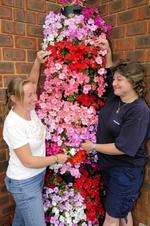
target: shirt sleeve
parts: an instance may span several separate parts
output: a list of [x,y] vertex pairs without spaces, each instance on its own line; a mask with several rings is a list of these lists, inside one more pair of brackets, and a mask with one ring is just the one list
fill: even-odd
[[135,156],[140,147],[144,141],[146,137],[148,127],[149,123],[149,116],[148,112],[144,111],[145,110],[141,111],[135,109],[129,114],[128,114],[126,119],[123,123],[118,137],[116,138],[115,145],[119,150],[130,156]]
[[3,136],[5,141],[10,148],[15,149],[19,148],[27,144],[28,143],[27,136],[25,130],[22,125],[8,125],[6,126],[5,127],[3,132]]

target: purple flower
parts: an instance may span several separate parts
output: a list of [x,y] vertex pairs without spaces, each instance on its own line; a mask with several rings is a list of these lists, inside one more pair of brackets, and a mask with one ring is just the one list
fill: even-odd
[[87,8],[89,7],[85,8],[82,10],[82,14],[84,15],[85,19],[86,20],[87,20],[92,17],[95,11],[93,8]]

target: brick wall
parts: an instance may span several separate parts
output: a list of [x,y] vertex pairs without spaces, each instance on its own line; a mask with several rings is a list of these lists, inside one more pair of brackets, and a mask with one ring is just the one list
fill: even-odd
[[[4,91],[10,78],[17,76],[27,76],[32,66],[32,63],[35,57],[36,51],[39,49],[42,38],[41,34],[43,21],[46,13],[52,10],[59,10],[60,8],[56,0],[0,0],[0,113],[1,115],[4,99]],[[111,40],[114,52],[114,57],[126,57],[135,58],[142,62],[146,70],[146,74],[145,78],[150,90],[150,76],[148,73],[148,69],[150,68],[148,50],[150,43],[150,36],[148,36],[150,29],[150,24],[148,20],[150,14],[148,4],[148,0],[89,0],[88,4],[96,6],[100,6],[101,12],[106,20],[111,22],[114,26]],[[10,226],[13,213],[14,204],[10,195],[6,191],[3,180],[7,164],[8,156],[6,148],[2,141],[2,124],[0,130],[0,226]],[[141,196],[135,207],[134,216],[135,214],[135,226],[141,223],[150,226],[150,162],[146,168],[145,179]],[[150,101],[150,91],[147,97]]]

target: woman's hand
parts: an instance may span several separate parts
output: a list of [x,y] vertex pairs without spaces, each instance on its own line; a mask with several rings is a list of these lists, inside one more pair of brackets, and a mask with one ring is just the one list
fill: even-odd
[[41,64],[44,63],[47,59],[47,57],[51,54],[50,51],[45,51],[41,50],[37,52],[37,55],[36,60],[39,61],[37,62]]
[[105,36],[100,35],[100,36],[96,38],[95,43],[103,49],[108,49],[106,50],[111,51],[109,43]]
[[85,150],[89,153],[92,149],[94,149],[95,144],[90,141],[86,141],[85,143],[81,143],[83,144],[81,145],[84,150]]
[[106,68],[108,68],[112,67],[113,64],[112,59],[112,52],[110,47],[109,42],[106,38],[104,34],[104,36],[102,35],[98,37],[95,42],[96,42],[97,46],[99,46],[102,48],[100,49],[105,49],[107,50],[106,61]]
[[67,161],[68,157],[66,154],[58,154],[56,155],[57,159],[57,162],[60,163],[65,163]]

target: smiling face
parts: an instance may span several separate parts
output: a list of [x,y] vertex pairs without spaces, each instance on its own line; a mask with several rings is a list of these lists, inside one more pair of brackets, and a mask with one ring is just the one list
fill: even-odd
[[11,99],[12,99],[13,102],[16,107],[22,108],[26,111],[30,111],[34,109],[35,107],[36,101],[37,103],[36,87],[33,83],[29,82],[26,82],[18,92],[18,95],[12,95]]
[[23,107],[27,110],[31,110],[35,108],[35,105],[37,101],[36,86],[33,84],[29,82],[30,83],[25,84],[23,87],[24,96],[23,99],[22,103]]
[[114,74],[113,80],[113,84],[114,94],[120,97],[130,96],[129,95],[129,94],[134,92],[134,91],[133,87],[131,83],[127,78],[117,71]]

